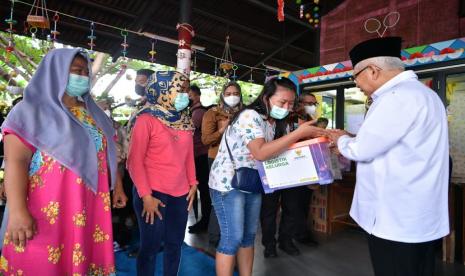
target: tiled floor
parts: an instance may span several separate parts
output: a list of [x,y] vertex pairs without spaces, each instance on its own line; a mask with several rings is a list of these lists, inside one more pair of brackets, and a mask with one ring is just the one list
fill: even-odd
[[[318,237],[320,245],[316,248],[299,245],[298,246],[302,254],[296,257],[292,257],[283,252],[278,250],[279,258],[269,259],[263,259],[263,248],[260,242],[260,233],[257,237],[253,275],[260,276],[297,276],[301,275],[310,276],[369,276],[373,275],[367,244],[364,233],[356,229],[352,229],[328,237],[324,236]],[[465,276],[465,266],[458,264],[448,264],[442,263],[438,258],[436,273],[437,276]],[[202,248],[213,254],[215,250],[208,246],[208,239],[207,234],[193,235],[187,233],[185,241],[190,245]],[[191,225],[194,219],[191,215],[188,225]]]

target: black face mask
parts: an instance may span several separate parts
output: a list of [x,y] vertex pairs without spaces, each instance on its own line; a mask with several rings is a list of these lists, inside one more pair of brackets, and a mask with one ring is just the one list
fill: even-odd
[[136,94],[140,96],[144,96],[146,94],[145,89],[147,87],[137,84],[135,86],[135,90]]
[[193,100],[191,99],[189,99],[189,106],[192,106],[193,104]]

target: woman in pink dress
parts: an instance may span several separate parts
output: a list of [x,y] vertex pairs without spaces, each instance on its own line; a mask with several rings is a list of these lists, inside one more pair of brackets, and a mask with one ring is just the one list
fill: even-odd
[[9,214],[2,255],[0,261],[0,273],[8,275],[115,275],[111,221],[110,182],[115,183],[117,173],[116,162],[117,155],[114,140],[115,133],[110,120],[95,103],[89,93],[90,78],[88,57],[77,49],[57,49],[50,52],[42,61],[24,93],[24,99],[10,113],[2,127],[5,138],[5,182]]

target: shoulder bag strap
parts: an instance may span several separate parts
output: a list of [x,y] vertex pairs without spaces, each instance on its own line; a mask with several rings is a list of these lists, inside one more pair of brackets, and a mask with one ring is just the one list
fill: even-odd
[[227,140],[227,133],[229,132],[230,128],[230,127],[229,125],[224,134],[225,139],[225,143],[229,154],[230,159],[233,165],[234,170],[236,169],[236,165],[234,161],[234,159],[229,146]]

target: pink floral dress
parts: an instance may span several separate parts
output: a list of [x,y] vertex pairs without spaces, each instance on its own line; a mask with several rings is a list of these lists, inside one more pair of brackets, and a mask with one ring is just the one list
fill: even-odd
[[94,120],[90,117],[84,108],[76,107],[70,110],[83,124],[93,138],[98,154],[98,169],[99,175],[98,190],[96,194],[88,188],[80,177],[43,152],[34,149],[29,172],[28,194],[27,205],[38,226],[38,234],[23,247],[15,247],[9,237],[5,235],[3,250],[0,260],[0,272],[4,275],[68,275],[72,276],[83,275],[115,275],[109,187],[109,178],[107,166],[106,141],[102,131],[96,127]]

